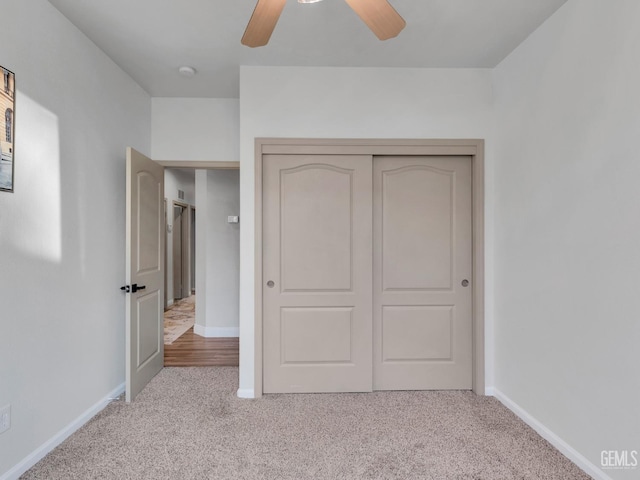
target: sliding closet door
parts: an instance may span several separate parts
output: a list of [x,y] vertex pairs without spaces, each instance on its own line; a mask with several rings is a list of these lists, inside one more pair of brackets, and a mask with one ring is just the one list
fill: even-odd
[[372,156],[264,155],[263,161],[263,376],[265,393],[286,392],[344,392],[371,391],[372,387],[372,182]]
[[471,159],[467,157],[374,157],[374,275],[373,279],[374,301],[374,390],[470,389],[472,385],[472,288],[469,282],[472,278]]

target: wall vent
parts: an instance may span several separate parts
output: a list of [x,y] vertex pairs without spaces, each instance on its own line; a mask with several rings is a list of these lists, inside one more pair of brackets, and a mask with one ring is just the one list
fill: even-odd
[[178,190],[178,198],[182,200],[184,200],[184,191],[182,190]]

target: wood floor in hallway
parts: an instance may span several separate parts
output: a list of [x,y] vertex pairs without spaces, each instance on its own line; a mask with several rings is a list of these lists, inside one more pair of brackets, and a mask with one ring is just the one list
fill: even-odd
[[239,338],[207,338],[194,334],[193,327],[171,344],[164,347],[164,366],[168,367],[172,366],[176,367],[197,366],[239,366]]

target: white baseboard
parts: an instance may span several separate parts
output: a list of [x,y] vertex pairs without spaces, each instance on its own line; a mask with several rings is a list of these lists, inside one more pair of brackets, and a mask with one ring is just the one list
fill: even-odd
[[494,387],[486,387],[486,395],[493,396],[516,415],[532,428],[541,436],[586,473],[591,476],[596,480],[613,480],[604,471],[590,461],[526,411],[516,403],[500,391]]
[[0,480],[16,480],[23,474],[37,463],[103,409],[115,398],[121,395],[125,390],[125,384],[122,383],[102,399],[95,404],[39,447],[21,461],[0,477]]
[[200,325],[196,323],[194,326],[194,333],[200,336],[208,338],[220,338],[235,337],[239,337],[239,327],[205,327]]
[[238,398],[249,399],[254,399],[255,397],[255,393],[253,389],[238,389],[237,394]]

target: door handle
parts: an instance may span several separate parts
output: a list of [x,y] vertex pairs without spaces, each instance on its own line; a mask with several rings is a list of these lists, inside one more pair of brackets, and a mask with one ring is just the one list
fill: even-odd
[[267,285],[269,288],[273,288],[275,284],[274,281],[270,280],[267,283]]
[[126,285],[119,288],[126,293],[136,293],[137,291],[146,289],[146,285],[131,284],[133,285]]

